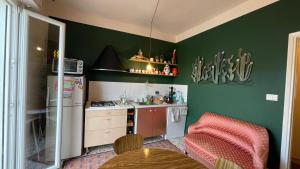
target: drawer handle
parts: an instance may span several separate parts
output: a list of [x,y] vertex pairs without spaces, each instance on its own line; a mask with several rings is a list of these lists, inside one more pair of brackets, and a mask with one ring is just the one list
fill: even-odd
[[108,118],[105,120],[109,120],[108,121],[112,119]]
[[111,132],[109,131],[104,132],[107,134],[108,134]]

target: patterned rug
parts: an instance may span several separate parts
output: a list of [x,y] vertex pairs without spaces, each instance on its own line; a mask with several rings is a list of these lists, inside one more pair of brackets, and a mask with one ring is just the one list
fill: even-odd
[[[107,151],[109,152],[105,152],[97,154],[89,155],[74,159],[69,160],[65,162],[63,169],[96,169],[98,168],[107,161],[111,159],[116,155],[114,152],[115,151]],[[157,142],[146,144],[143,146],[146,148],[154,148],[165,149],[178,152],[181,153],[183,153],[183,151],[182,151],[169,141],[167,140],[163,140]]]

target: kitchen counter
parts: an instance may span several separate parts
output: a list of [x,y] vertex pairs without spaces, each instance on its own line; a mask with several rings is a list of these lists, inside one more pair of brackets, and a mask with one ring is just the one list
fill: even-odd
[[96,107],[86,106],[86,109],[84,110],[88,111],[101,110],[107,110],[122,109],[131,109],[135,107],[129,104],[127,105],[119,105],[107,107]]
[[187,106],[187,105],[186,103],[182,104],[161,104],[147,105],[140,105],[137,103],[132,103],[131,105],[135,107],[133,108],[144,108],[159,107],[180,107]]
[[160,107],[180,107],[187,106],[187,104],[186,103],[182,104],[162,104],[146,105],[141,105],[137,103],[133,102],[130,103],[125,105],[120,104],[115,106],[105,107],[92,107],[91,108],[90,103],[88,103],[85,110],[87,111],[100,110],[107,110],[122,109],[126,109],[139,108],[143,108]]

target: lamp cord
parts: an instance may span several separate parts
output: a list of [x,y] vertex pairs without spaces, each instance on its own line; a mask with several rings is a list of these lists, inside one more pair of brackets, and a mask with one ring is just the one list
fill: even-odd
[[152,50],[151,52],[152,46],[152,36],[153,22],[158,8],[159,2],[161,0],[157,0],[157,2],[155,10],[151,20],[150,34],[149,37],[149,60],[151,56],[151,54]]

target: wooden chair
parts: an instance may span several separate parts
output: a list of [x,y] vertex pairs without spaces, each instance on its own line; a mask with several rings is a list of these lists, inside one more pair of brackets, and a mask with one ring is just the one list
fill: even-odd
[[143,146],[144,139],[142,135],[136,134],[127,134],[129,135],[123,136],[121,137],[116,140],[113,145],[114,150],[116,154],[120,154],[129,151],[141,149]]
[[242,168],[232,161],[225,159],[221,157],[222,158],[218,158],[215,163],[215,169],[242,169]]

